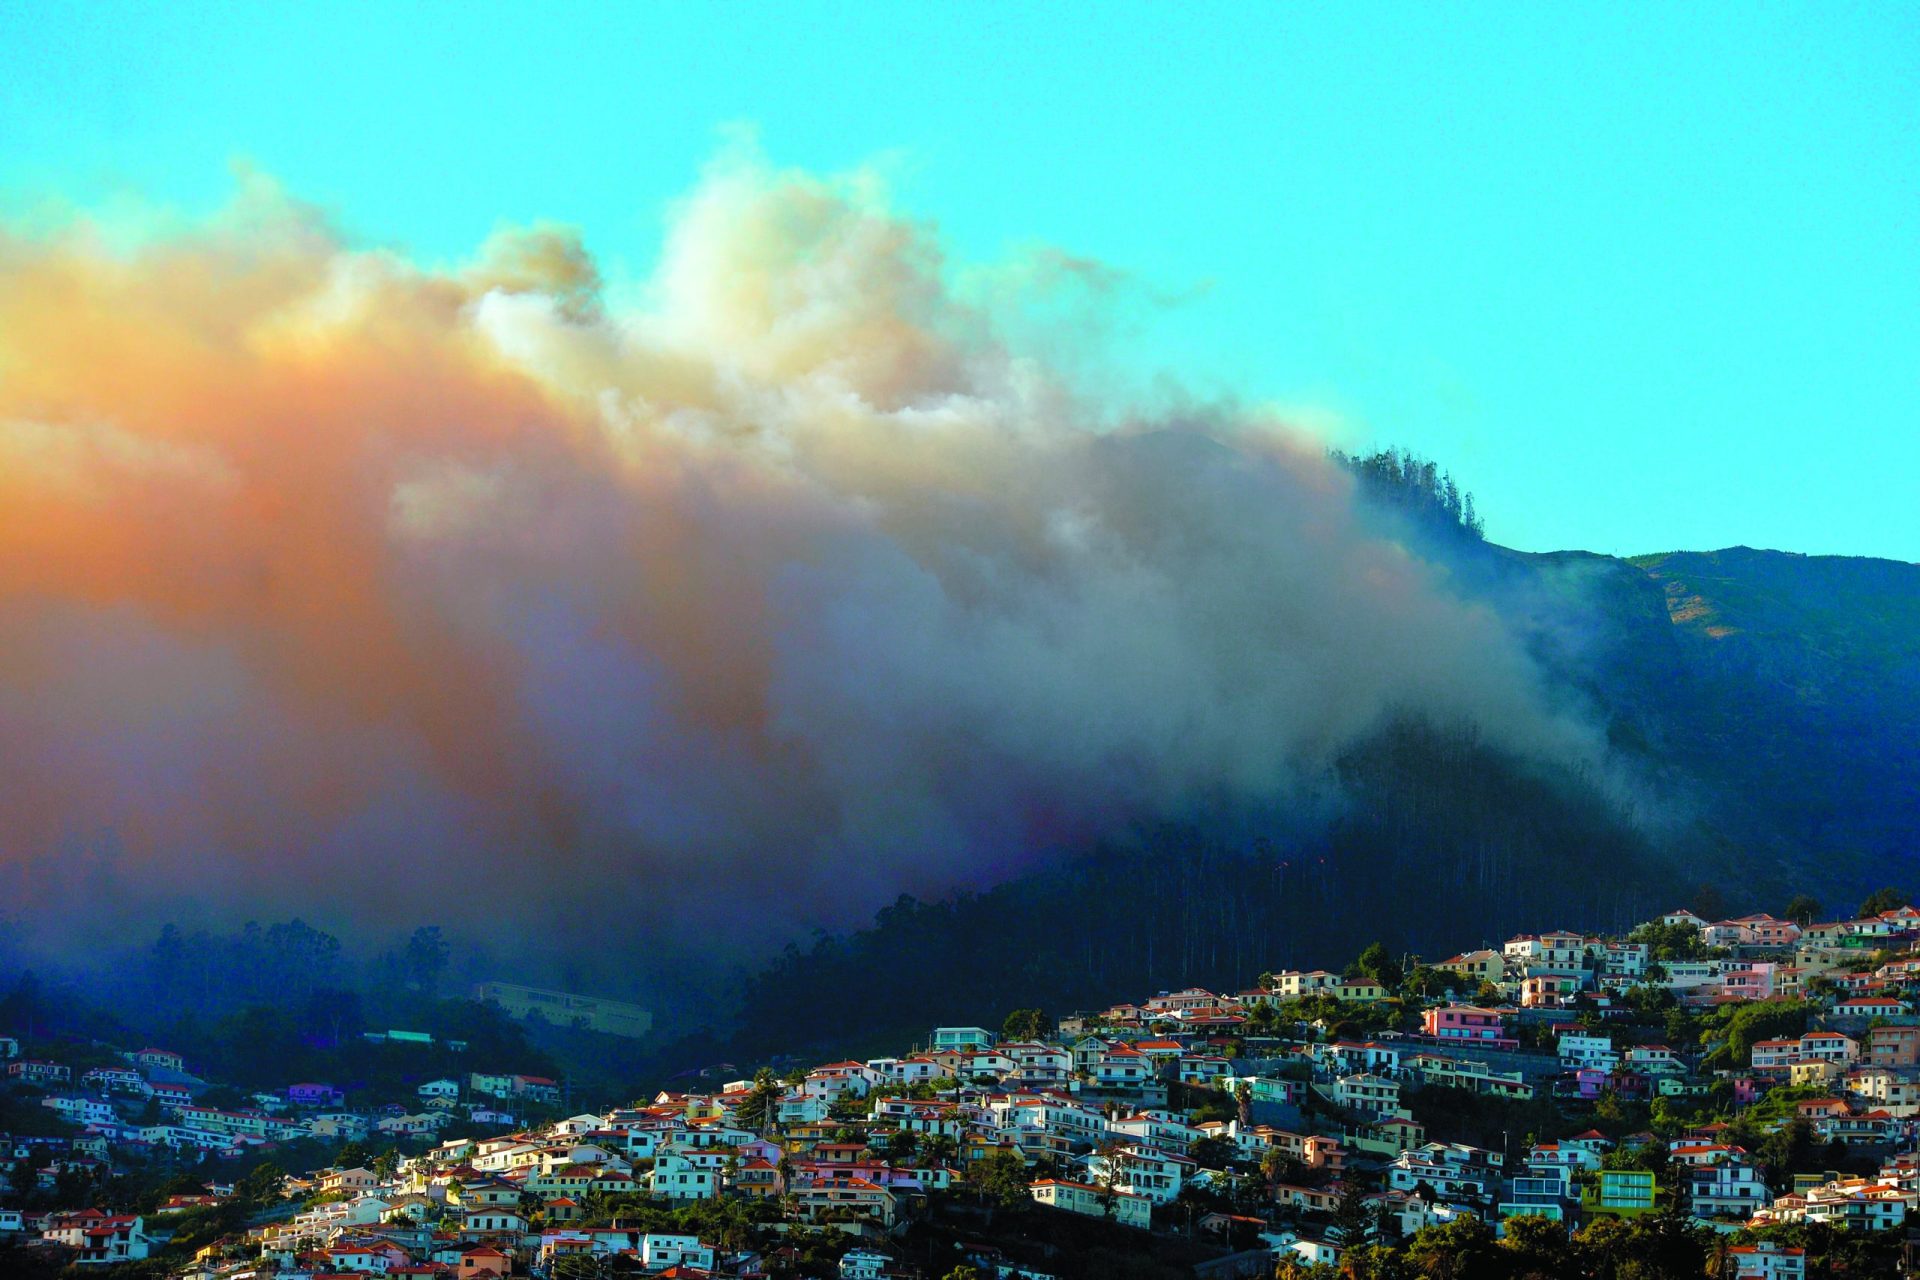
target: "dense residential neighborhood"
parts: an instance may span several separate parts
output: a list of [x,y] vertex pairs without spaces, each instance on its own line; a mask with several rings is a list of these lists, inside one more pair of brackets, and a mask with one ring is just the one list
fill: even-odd
[[365,1033],[398,1072],[370,1081],[299,1079],[243,1094],[166,1045],[121,1046],[0,1026],[0,1275],[92,1273],[222,1280],[379,1276],[442,1280],[616,1276],[1021,1277],[1139,1276],[1709,1276],[1764,1280],[1909,1274],[1909,1218],[1920,1210],[1920,910],[1878,894],[1856,917],[1824,923],[1805,899],[1776,916],[1713,919],[1678,908],[1617,938],[1550,930],[1423,961],[1370,945],[1342,970],[1251,974],[1244,990],[1172,990],[1065,1016],[1017,1008],[998,1026],[940,1025],[889,1057],[707,1069],[628,1105],[580,1107],[567,1082],[426,1031]]

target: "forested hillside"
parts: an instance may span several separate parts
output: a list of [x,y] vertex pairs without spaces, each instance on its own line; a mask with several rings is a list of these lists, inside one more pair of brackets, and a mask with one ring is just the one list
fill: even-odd
[[1066,858],[1058,867],[980,893],[927,904],[906,897],[879,913],[872,927],[846,936],[820,935],[808,950],[794,946],[749,984],[743,1005],[743,1051],[811,1046],[831,1027],[837,1052],[859,1050],[845,1038],[870,1037],[875,1045],[924,1032],[926,1020],[997,1022],[1014,1003],[1086,1008],[1189,983],[1244,985],[1263,969],[1338,963],[1372,938],[1429,955],[1499,939],[1524,926],[1621,927],[1655,910],[1680,887],[1651,844],[1585,781],[1500,754],[1465,736],[1404,724],[1341,761],[1338,805],[1325,814],[1248,816],[1140,834],[1136,841]]
[[[1191,982],[1242,983],[1263,968],[1334,963],[1371,939],[1431,956],[1535,927],[1614,927],[1693,893],[1741,910],[1774,907],[1801,889],[1845,902],[1882,883],[1912,884],[1920,845],[1920,565],[1738,549],[1623,559],[1584,553],[1523,554],[1485,542],[1471,497],[1429,462],[1392,452],[1347,461],[1393,536],[1447,567],[1459,591],[1496,609],[1540,663],[1556,697],[1603,731],[1611,752],[1605,780],[1501,754],[1459,732],[1401,723],[1344,757],[1321,793],[1260,814],[1197,814],[1189,825],[1065,856],[1056,867],[982,893],[930,904],[903,898],[865,930],[792,948],[748,986],[743,1022],[751,1044],[804,1043],[820,1000],[834,998],[837,1025],[896,1035],[931,1017],[989,1020],[1015,1003],[1078,1007]],[[841,992],[859,993],[850,1024]]]

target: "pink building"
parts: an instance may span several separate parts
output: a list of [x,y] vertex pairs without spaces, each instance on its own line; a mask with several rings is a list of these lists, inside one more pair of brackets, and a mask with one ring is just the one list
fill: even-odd
[[1701,930],[1705,939],[1710,945],[1785,947],[1792,946],[1801,936],[1801,927],[1790,921],[1783,921],[1763,913],[1710,923]]
[[1766,1000],[1774,994],[1774,965],[1770,963],[1753,963],[1744,967],[1726,972],[1722,979],[1724,995],[1743,1000]]
[[1583,1068],[1575,1072],[1575,1096],[1585,1100],[1598,1099],[1606,1086],[1607,1071],[1597,1068]]
[[1517,1048],[1517,1041],[1506,1035],[1502,1016],[1498,1011],[1463,1005],[1450,1005],[1424,1011],[1422,1018],[1422,1029],[1424,1034],[1439,1040],[1464,1042],[1491,1048]]

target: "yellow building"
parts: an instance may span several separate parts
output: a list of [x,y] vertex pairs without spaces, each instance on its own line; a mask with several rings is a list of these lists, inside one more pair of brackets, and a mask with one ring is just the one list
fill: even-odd
[[1483,949],[1457,955],[1432,967],[1438,970],[1454,974],[1476,983],[1485,982],[1499,984],[1505,976],[1505,963],[1501,952],[1488,949]]

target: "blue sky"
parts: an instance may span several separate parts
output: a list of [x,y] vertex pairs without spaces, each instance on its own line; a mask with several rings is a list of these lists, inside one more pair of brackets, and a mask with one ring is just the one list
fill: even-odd
[[888,156],[903,208],[938,221],[960,258],[983,259],[1038,240],[1106,260],[1185,300],[1130,341],[1129,358],[1176,370],[1199,387],[1334,411],[1354,444],[1401,443],[1442,460],[1478,493],[1493,537],[1523,547],[1633,552],[1743,544],[1920,559],[1920,10],[1909,5],[737,5],[274,5],[30,3],[0,6],[0,211],[31,218],[65,202],[93,207],[150,198],[195,214],[230,195],[234,160],[257,164],[364,236],[434,260],[461,257],[499,224],[543,218],[577,224],[618,275],[647,269],[668,201],[687,189],[729,125],[752,124],[774,162],[832,171]]

